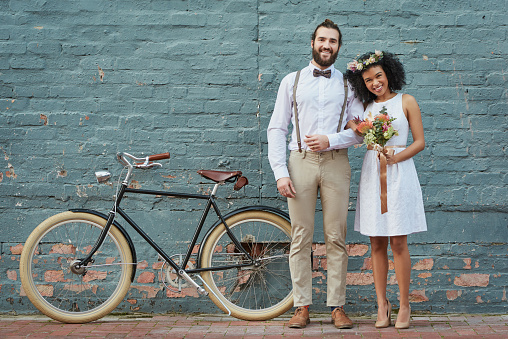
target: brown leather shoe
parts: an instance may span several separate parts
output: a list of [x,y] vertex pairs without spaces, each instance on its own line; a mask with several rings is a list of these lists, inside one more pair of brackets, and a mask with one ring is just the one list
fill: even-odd
[[337,307],[332,313],[332,321],[331,321],[335,326],[336,328],[341,329],[346,329],[353,328],[353,323],[347,316],[342,308],[343,307]]
[[293,328],[305,328],[307,324],[309,324],[310,323],[309,312],[307,308],[305,307],[298,307],[295,311],[294,315],[290,320],[288,324],[288,327]]

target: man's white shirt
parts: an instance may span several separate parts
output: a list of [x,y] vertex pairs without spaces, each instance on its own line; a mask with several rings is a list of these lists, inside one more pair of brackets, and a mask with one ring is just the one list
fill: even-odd
[[[311,63],[301,71],[296,96],[298,111],[300,135],[302,143],[302,149],[310,150],[304,141],[305,135],[322,134],[328,136],[330,147],[323,151],[345,148],[362,142],[362,138],[357,136],[352,129],[344,130],[345,124],[356,116],[362,117],[364,109],[362,104],[356,97],[349,86],[347,104],[340,132],[336,133],[344,100],[344,85],[342,73],[331,66],[331,75],[329,79],[322,76],[314,77],[313,70],[318,68]],[[297,71],[286,76],[280,84],[274,110],[267,130],[268,142],[268,158],[276,180],[289,176],[286,160],[286,137],[288,133],[290,121],[294,127],[293,88]],[[290,141],[287,150],[298,150],[296,128],[293,128]]]

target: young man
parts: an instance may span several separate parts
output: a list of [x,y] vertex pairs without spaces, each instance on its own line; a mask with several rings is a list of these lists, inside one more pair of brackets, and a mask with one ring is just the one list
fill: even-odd
[[[297,72],[287,75],[281,82],[274,109],[268,129],[268,157],[277,182],[277,188],[280,194],[288,198],[288,205],[292,226],[292,240],[290,254],[290,267],[296,311],[289,323],[289,327],[303,328],[310,322],[308,308],[312,301],[312,276],[310,259],[314,228],[315,207],[319,190],[323,213],[323,224],[327,258],[327,304],[332,310],[332,321],[337,328],[350,328],[354,325],[344,312],[347,264],[347,255],[345,242],[350,180],[350,168],[346,148],[363,140],[350,129],[343,131],[347,121],[363,114],[363,106],[349,88],[346,100],[343,75],[333,66],[342,43],[342,38],[339,27],[328,19],[316,27],[311,41],[312,57],[310,64],[301,71],[297,83],[296,96],[296,111],[293,102],[293,93]],[[286,137],[290,121],[294,124],[289,147],[290,153],[288,166],[286,163]],[[341,117],[343,106],[345,111]]]

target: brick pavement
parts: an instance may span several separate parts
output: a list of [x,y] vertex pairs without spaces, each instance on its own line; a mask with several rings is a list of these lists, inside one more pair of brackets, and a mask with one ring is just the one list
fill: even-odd
[[355,324],[354,329],[338,330],[331,325],[328,314],[311,314],[312,323],[306,329],[291,329],[286,326],[289,317],[285,316],[270,321],[254,322],[241,321],[230,317],[214,315],[193,315],[169,314],[149,316],[143,315],[109,316],[95,322],[86,324],[63,324],[41,316],[0,316],[0,338],[44,338],[64,336],[71,338],[99,337],[112,338],[137,337],[176,338],[221,338],[225,337],[244,338],[322,338],[421,338],[429,339],[440,338],[490,338],[508,338],[508,315],[463,315],[413,316],[410,330],[397,330],[393,327],[379,330],[374,328],[374,317],[358,317],[352,318]]

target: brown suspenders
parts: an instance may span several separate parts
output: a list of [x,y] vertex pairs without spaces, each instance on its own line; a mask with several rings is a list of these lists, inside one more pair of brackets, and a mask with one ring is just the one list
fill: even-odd
[[[298,150],[300,152],[302,152],[301,144],[301,140],[299,126],[298,112],[296,100],[296,93],[301,70],[299,70],[296,75],[295,82],[293,88],[293,105],[295,121],[295,126],[297,138]],[[347,80],[343,74],[344,88],[344,101],[337,130],[339,132],[342,125],[343,117],[347,103],[348,89]]]

